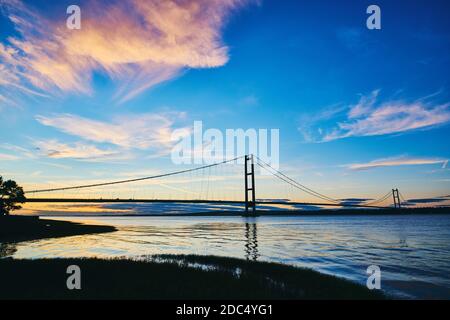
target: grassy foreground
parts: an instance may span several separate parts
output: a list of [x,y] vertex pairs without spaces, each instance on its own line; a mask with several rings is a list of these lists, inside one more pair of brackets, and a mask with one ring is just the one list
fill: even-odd
[[[384,299],[383,295],[378,292],[371,291],[361,285],[342,279],[313,271],[275,263],[255,262],[231,258],[188,255],[184,256],[164,255],[151,257],[148,261],[137,261],[121,259],[52,259],[22,260],[6,259],[0,260],[0,299]],[[66,281],[70,275],[66,274],[66,268],[71,265],[78,265],[81,270],[81,290],[67,290]]]

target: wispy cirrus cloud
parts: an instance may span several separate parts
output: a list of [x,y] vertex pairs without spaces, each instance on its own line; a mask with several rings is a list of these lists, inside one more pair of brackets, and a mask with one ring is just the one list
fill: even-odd
[[[439,104],[427,102],[427,97],[411,101],[393,100],[380,102],[379,96],[380,90],[375,90],[368,95],[362,96],[357,104],[342,108],[338,108],[335,112],[325,111],[324,116],[316,116],[308,121],[302,123],[298,130],[302,132],[307,142],[326,142],[351,137],[374,136],[402,133],[420,129],[427,129],[450,122],[450,103]],[[328,120],[325,124],[323,120]]]
[[[123,148],[154,149],[164,149],[172,145],[172,133],[175,129],[175,120],[183,119],[185,115],[183,112],[171,112],[169,113],[151,113],[119,116],[108,122],[90,119],[70,114],[59,114],[48,116],[37,115],[36,120],[42,124],[55,128],[64,133],[81,138],[88,141],[99,143],[109,143]],[[189,131],[189,129],[181,127],[180,129]]]
[[36,120],[43,125],[53,128],[63,133],[79,139],[71,143],[63,136],[57,138],[47,139],[29,138],[32,147],[27,148],[7,143],[0,143],[0,151],[4,150],[9,153],[0,153],[0,160],[14,160],[23,158],[36,159],[43,157],[57,159],[73,159],[89,161],[118,161],[132,159],[137,155],[137,151],[147,153],[147,157],[161,157],[169,154],[174,144],[179,141],[173,139],[174,130],[178,130],[186,135],[191,134],[192,128],[188,126],[182,126],[177,123],[185,121],[185,112],[165,112],[163,113],[149,113],[117,116],[108,121],[95,120],[70,114],[55,114],[44,116],[40,115],[36,116]]
[[110,159],[116,157],[120,155],[118,151],[116,150],[101,149],[93,145],[78,142],[71,144],[61,143],[54,139],[50,140],[35,141],[35,145],[42,155],[51,158],[60,159],[69,158],[82,160],[91,159],[89,160],[102,159]]
[[4,160],[9,161],[16,160],[20,158],[14,155],[0,153],[0,161]]
[[13,106],[17,106],[17,103],[13,100],[1,94],[0,95],[0,111],[2,110],[5,105]]
[[0,3],[19,34],[9,38],[4,44],[0,43],[0,87],[14,88],[24,93],[43,95],[47,92],[71,92],[89,94],[93,92],[91,80],[94,72],[102,72],[119,83],[119,93],[116,97],[118,102],[127,101],[150,87],[173,78],[186,68],[209,68],[223,66],[229,59],[228,48],[222,41],[221,32],[228,16],[235,10],[249,2],[245,0],[163,0],[151,1],[129,0],[101,1],[87,0],[82,3],[82,30],[70,30],[66,28],[64,14],[57,19],[50,18],[19,0],[1,0]]
[[448,160],[440,158],[422,158],[408,157],[402,156],[398,157],[379,159],[364,163],[359,163],[351,164],[344,166],[352,170],[366,170],[383,167],[403,166],[412,165],[424,165],[441,164],[444,168],[447,164]]
[[14,157],[15,156],[18,158],[31,158],[29,159],[35,158],[36,155],[30,150],[26,148],[7,143],[1,143],[0,145],[0,149],[3,149],[14,153]]

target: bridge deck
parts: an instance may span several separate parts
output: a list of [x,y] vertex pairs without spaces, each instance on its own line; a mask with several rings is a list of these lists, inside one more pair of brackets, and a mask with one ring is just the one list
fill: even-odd
[[[232,204],[240,204],[245,205],[245,201],[219,200],[202,200],[198,199],[190,200],[185,200],[177,199],[179,200],[156,199],[91,199],[75,198],[72,199],[68,198],[27,198],[26,202],[31,203],[191,203],[196,204],[194,203]],[[255,201],[257,205],[293,205],[316,206],[346,207],[385,209],[390,207],[372,206],[368,205],[348,204],[321,203],[299,202],[268,201]]]

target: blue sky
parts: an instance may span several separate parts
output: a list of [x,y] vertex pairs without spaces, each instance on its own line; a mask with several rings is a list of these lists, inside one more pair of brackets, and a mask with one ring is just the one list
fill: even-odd
[[[333,197],[379,197],[395,186],[408,198],[424,198],[450,194],[449,148],[450,118],[450,26],[448,1],[186,1],[181,9],[153,0],[147,7],[131,0],[95,6],[91,1],[80,1],[82,30],[65,29],[66,9],[71,1],[60,2],[3,0],[0,24],[0,175],[15,179],[26,187],[52,186],[136,176],[146,173],[170,171],[175,168],[168,153],[172,145],[168,138],[172,130],[191,126],[195,120],[201,120],[206,128],[257,128],[280,128],[280,170],[312,187]],[[366,7],[375,3],[381,8],[382,30],[366,29]],[[297,200],[309,199],[306,195],[298,194]]]

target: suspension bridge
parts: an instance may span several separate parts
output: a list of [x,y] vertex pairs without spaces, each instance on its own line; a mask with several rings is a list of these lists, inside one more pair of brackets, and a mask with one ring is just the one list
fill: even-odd
[[[409,204],[398,189],[393,189],[377,199],[359,199],[356,203],[347,199],[336,199],[312,189],[286,175],[258,157],[251,154],[202,166],[176,171],[129,179],[66,186],[62,186],[25,191],[28,203],[56,203],[60,202],[75,203],[176,203],[195,204],[202,203],[207,204],[242,205],[246,215],[255,215],[257,207],[272,205],[277,206],[291,206],[372,208],[376,209],[385,208],[400,208]],[[257,189],[255,167],[266,173],[260,179],[272,178],[276,181],[268,181],[265,186]],[[287,195],[283,198],[273,199],[270,195],[277,193],[284,189]],[[296,201],[291,199],[305,196],[318,200],[314,201]],[[261,194],[267,193],[268,197],[256,197],[257,191]],[[123,186],[133,186],[132,189],[124,192]],[[114,196],[113,190],[118,187],[122,189]],[[162,189],[171,191],[171,193],[161,194]],[[85,190],[92,190],[95,194],[86,194]],[[218,168],[225,168],[225,172],[218,173]],[[239,164],[232,170],[230,164]],[[136,197],[136,193],[144,195]],[[178,194],[176,198],[172,193]],[[181,188],[173,185],[181,185]],[[130,191],[133,196],[129,197]]]

